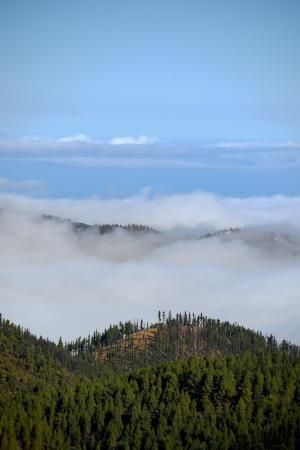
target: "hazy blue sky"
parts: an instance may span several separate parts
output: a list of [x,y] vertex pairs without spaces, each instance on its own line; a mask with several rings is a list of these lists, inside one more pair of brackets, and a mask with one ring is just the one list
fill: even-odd
[[87,197],[92,195],[125,196],[150,188],[162,193],[204,190],[231,196],[271,195],[275,194],[300,195],[300,0],[205,0],[138,0],[50,0],[0,0],[0,191],[54,197]]
[[300,36],[300,2],[296,0],[218,0],[171,0],[106,0],[25,0],[0,0],[0,137],[4,138],[38,135],[53,137],[84,133],[96,138],[110,138],[114,136],[146,134],[164,139],[250,139],[267,140],[300,139],[300,60],[299,56]]

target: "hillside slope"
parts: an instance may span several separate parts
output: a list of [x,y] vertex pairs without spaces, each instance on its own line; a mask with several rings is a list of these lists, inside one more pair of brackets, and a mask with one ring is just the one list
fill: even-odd
[[[300,448],[300,369],[299,348],[286,343],[278,345],[273,337],[267,338],[238,326],[200,317],[184,314],[169,320],[164,319],[148,329],[137,329],[137,324],[128,323],[109,328],[102,333],[94,333],[93,338],[79,339],[76,344],[56,344],[30,334],[29,330],[24,330],[0,318],[0,450],[26,449],[37,450],[44,448],[97,450],[104,449],[218,449],[227,450],[266,449],[291,450]],[[114,342],[118,332],[124,331],[123,325],[130,334]],[[198,352],[189,346],[199,340]],[[130,369],[139,364],[148,367]],[[175,339],[175,330],[180,338]],[[153,356],[147,359],[147,353]]]
[[300,348],[285,341],[279,344],[272,335],[266,337],[261,333],[227,322],[211,319],[201,314],[197,315],[188,313],[177,314],[173,317],[171,311],[168,315],[159,312],[159,319],[157,323],[151,324],[140,322],[121,322],[117,325],[112,325],[101,333],[97,331],[85,338],[79,338],[74,341],[65,344],[65,349],[77,360],[84,360],[97,361],[98,371],[111,369],[117,372],[151,365],[160,362],[184,358],[194,355],[203,355],[207,356],[220,354],[227,355],[241,355],[247,351],[254,355],[265,353],[279,352],[283,351],[298,359],[300,355]]

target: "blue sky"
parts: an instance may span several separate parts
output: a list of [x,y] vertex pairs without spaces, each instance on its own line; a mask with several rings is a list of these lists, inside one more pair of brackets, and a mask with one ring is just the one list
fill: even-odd
[[[177,1],[150,1],[54,0],[50,2],[2,0],[0,4],[0,174],[3,190],[22,190],[24,180],[42,180],[45,189],[31,194],[55,196],[128,195],[149,187],[160,192],[206,190],[227,195],[270,195],[280,193],[291,195],[299,195],[300,89],[300,33],[299,29],[300,5],[298,0],[206,1],[201,0]],[[113,138],[130,136],[128,145],[113,146]],[[57,145],[60,139],[68,137],[70,146]],[[220,144],[226,144],[221,152],[214,152]],[[81,163],[69,157],[76,155]]]
[[[1,164],[0,183],[0,191],[44,197],[58,197],[86,198],[92,196],[100,196],[108,198],[131,196],[145,192],[150,195],[204,191],[230,197],[241,197],[283,195],[292,196],[300,195],[300,144],[292,141],[273,142],[263,142],[229,141],[201,144],[181,143],[173,144],[157,141],[141,144],[145,137],[136,137],[116,138],[111,141],[103,142],[80,138],[75,136],[58,140],[30,139],[0,140],[0,160]],[[131,144],[120,142],[136,142]]]
[[108,138],[117,135],[152,135],[170,139],[295,139],[300,137],[300,88],[299,29],[300,5],[297,0],[208,1],[198,0],[180,1],[176,0],[152,1],[54,0],[50,2],[31,0],[24,2],[13,0],[2,0],[0,7],[0,48],[1,60],[0,83],[0,132],[3,137],[19,137],[25,135],[39,135],[56,137],[83,132],[98,138]]

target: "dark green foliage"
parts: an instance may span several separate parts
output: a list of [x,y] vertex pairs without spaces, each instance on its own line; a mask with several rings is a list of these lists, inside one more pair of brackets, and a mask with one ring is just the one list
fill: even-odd
[[174,318],[170,311],[167,316],[165,312],[158,311],[158,323],[152,324],[145,329],[142,322],[126,322],[111,326],[102,332],[95,331],[92,336],[85,338],[79,338],[75,341],[65,344],[65,348],[78,360],[87,359],[98,362],[98,371],[111,369],[117,371],[148,366],[159,362],[177,359],[199,354],[208,356],[220,353],[224,355],[234,354],[239,355],[247,351],[255,355],[266,352],[271,353],[279,351],[285,352],[294,357],[300,357],[300,348],[284,340],[279,346],[273,336],[263,336],[262,333],[247,329],[236,324],[210,319],[201,314],[197,316],[189,313],[177,314]]
[[[99,366],[90,350],[91,338],[87,339],[82,356],[72,356],[61,343],[57,345],[45,340],[36,338],[27,331],[0,319],[0,449],[81,449],[85,450],[100,449],[198,449],[235,450],[260,449],[295,450],[300,448],[300,365],[298,348],[286,343],[278,345],[272,337],[267,338],[237,326],[218,322],[184,313],[174,319],[161,313],[161,317],[154,345],[161,349],[157,350],[158,360],[170,350],[170,361],[161,362],[132,370],[113,372],[107,363],[99,363],[106,375],[95,376]],[[203,330],[202,322],[207,324],[204,328],[207,338],[201,346],[204,353],[190,356],[185,347],[198,337],[193,328]],[[177,332],[183,336],[175,341],[176,352],[171,345]],[[234,334],[237,338],[227,342],[228,334]]]

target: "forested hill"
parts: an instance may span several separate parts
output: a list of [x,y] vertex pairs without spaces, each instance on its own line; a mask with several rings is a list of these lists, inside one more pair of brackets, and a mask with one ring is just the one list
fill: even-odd
[[280,353],[284,353],[295,359],[300,359],[300,347],[285,340],[280,343],[271,335],[265,335],[260,332],[245,328],[235,323],[225,322],[209,318],[202,314],[198,315],[186,312],[173,315],[170,310],[167,315],[164,311],[158,311],[158,321],[151,323],[140,321],[129,321],[109,326],[101,332],[97,330],[88,336],[83,338],[79,337],[73,341],[63,343],[61,338],[57,344],[42,337],[36,337],[28,330],[14,324],[0,316],[1,348],[2,360],[5,354],[9,360],[15,360],[17,368],[22,370],[23,365],[34,359],[48,359],[53,367],[67,370],[71,372],[87,376],[110,372],[121,372],[166,361],[186,358],[193,355],[220,355],[229,356],[233,354],[238,355],[248,352],[253,355]]
[[122,323],[69,344],[54,343],[36,336],[0,317],[0,450],[20,449],[37,450],[46,448],[95,450],[106,449],[165,449],[264,450],[295,450],[300,448],[300,367],[299,348],[285,341],[280,344],[271,336],[267,337],[239,326],[186,313],[175,315],[159,313],[158,321],[152,325],[133,322]]
[[[42,216],[42,220],[60,224],[67,224],[71,225],[73,231],[78,232],[83,232],[87,231],[102,235],[118,230],[123,230],[132,233],[152,233],[159,234],[162,232],[149,226],[141,224],[129,224],[125,225],[117,224],[95,224],[91,225],[83,222],[77,222],[69,219],[65,219],[52,215],[44,214]],[[196,231],[195,234],[190,235],[189,233],[185,234],[185,233],[181,231],[178,236],[175,233],[175,239],[202,239],[213,238],[213,237],[230,235],[242,231],[241,228],[234,227],[226,228],[214,231],[206,232]],[[172,236],[172,237],[174,241],[174,236]]]
[[63,219],[56,216],[48,215],[43,215],[42,218],[43,220],[50,221],[56,223],[66,223],[71,225],[73,231],[78,232],[90,231],[101,235],[117,230],[122,230],[133,233],[150,233],[148,232],[154,233],[158,233],[158,231],[148,226],[139,224],[130,224],[126,225],[114,224],[102,224],[100,225],[96,224],[92,225],[81,222],[76,222],[69,219]]
[[220,229],[212,229],[206,231],[200,227],[195,229],[184,228],[165,230],[159,230],[143,224],[129,224],[125,225],[119,224],[95,224],[91,225],[86,223],[73,221],[69,219],[64,219],[51,215],[43,215],[41,220],[59,224],[68,224],[73,231],[80,235],[87,232],[102,236],[118,231],[123,231],[133,236],[141,237],[154,235],[161,240],[157,241],[162,245],[178,241],[185,241],[194,240],[199,241],[218,238],[223,242],[240,242],[245,246],[261,250],[265,255],[283,257],[300,257],[300,237],[298,231],[294,230],[276,229],[266,229],[258,227],[248,227],[242,228],[233,226]]
[[208,318],[202,314],[180,313],[173,316],[170,311],[167,315],[164,311],[158,313],[158,321],[153,324],[144,323],[142,319],[140,322],[121,322],[117,325],[113,325],[101,332],[96,331],[91,335],[84,338],[79,338],[64,345],[65,349],[76,359],[88,359],[97,361],[99,368],[110,368],[117,371],[150,365],[154,363],[180,358],[181,359],[193,355],[211,355],[218,354],[229,355],[234,354],[239,355],[247,351],[253,354],[280,352],[285,352],[296,358],[300,356],[300,348],[286,341],[278,343],[273,335],[267,336],[238,325]]

